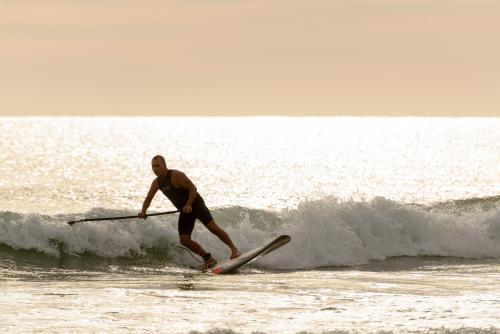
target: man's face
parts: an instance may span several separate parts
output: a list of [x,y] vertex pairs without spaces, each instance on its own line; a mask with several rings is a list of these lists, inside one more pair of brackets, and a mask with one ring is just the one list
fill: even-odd
[[152,169],[155,175],[158,176],[159,176],[166,173],[167,169],[166,170],[166,165],[160,160],[162,159],[154,159],[152,162]]

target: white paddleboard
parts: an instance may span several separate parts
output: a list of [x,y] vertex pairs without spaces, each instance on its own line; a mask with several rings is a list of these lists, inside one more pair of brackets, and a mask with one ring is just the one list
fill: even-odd
[[266,245],[249,251],[241,254],[240,256],[234,259],[225,261],[218,265],[208,270],[209,273],[216,275],[229,273],[253,260],[265,255],[288,243],[291,239],[291,237],[287,235],[281,235]]

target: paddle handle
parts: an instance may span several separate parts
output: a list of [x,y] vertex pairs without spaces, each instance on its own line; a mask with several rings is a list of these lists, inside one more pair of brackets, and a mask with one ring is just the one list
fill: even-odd
[[[110,217],[94,218],[90,218],[73,221],[68,222],[68,224],[72,226],[73,224],[81,222],[100,221],[118,220],[127,219],[138,218],[137,214],[132,216],[128,216]],[[146,217],[153,216],[165,215],[170,214],[179,213],[180,211],[181,210],[176,210],[174,211],[170,211],[162,212],[147,214]]]

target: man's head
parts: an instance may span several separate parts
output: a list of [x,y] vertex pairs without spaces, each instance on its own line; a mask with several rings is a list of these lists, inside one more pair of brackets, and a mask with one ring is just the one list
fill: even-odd
[[166,164],[164,157],[160,155],[156,155],[152,160],[152,167],[154,174],[158,176],[166,174],[168,170]]

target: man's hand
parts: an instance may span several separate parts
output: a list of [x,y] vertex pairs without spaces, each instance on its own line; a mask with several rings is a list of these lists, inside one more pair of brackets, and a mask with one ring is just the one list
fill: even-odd
[[145,212],[141,212],[138,214],[138,218],[146,219],[147,218],[147,214]]
[[182,211],[185,213],[191,213],[192,211],[192,206],[190,205],[186,205],[184,206]]

